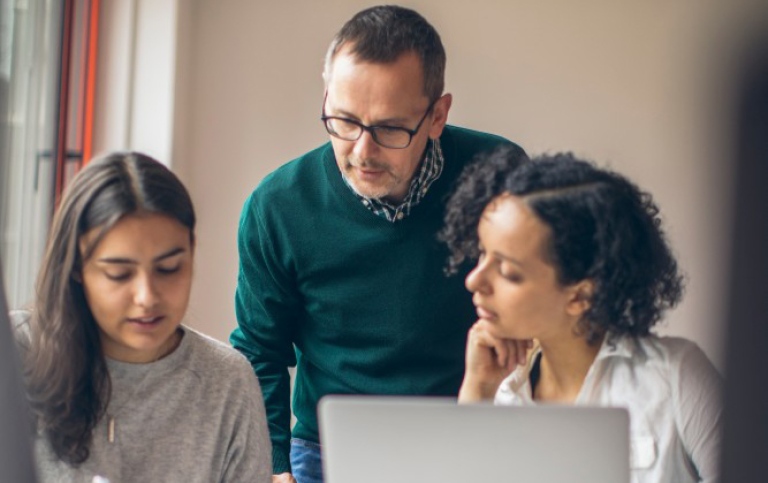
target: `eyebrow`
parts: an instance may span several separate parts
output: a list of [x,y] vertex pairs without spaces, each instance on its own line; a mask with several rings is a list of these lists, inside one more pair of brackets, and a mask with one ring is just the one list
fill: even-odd
[[516,258],[505,255],[497,251],[493,251],[493,255],[506,261],[514,264],[521,268],[524,268],[525,266],[522,262],[517,259]]
[[[128,264],[137,265],[138,263],[136,260],[128,258],[118,257],[103,257],[105,258],[100,258],[96,261],[103,263],[124,264]],[[158,262],[166,259],[180,254],[186,251],[186,249],[181,247],[177,247],[157,256],[153,258],[153,262]]]
[[[391,126],[391,124],[402,124],[407,123],[410,119],[403,117],[395,117],[383,119],[369,125],[369,126],[390,127],[403,127],[401,126]],[[358,122],[362,122],[359,118],[351,113],[342,109],[331,109],[331,111],[337,113],[330,116],[333,117],[343,117]]]

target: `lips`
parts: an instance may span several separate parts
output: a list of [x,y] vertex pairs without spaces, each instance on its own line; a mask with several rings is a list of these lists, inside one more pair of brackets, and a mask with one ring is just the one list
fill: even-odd
[[158,315],[152,315],[148,316],[144,316],[140,317],[128,318],[128,322],[138,324],[142,326],[149,326],[157,324],[164,319],[164,316]]
[[369,175],[380,174],[386,172],[386,169],[380,167],[367,165],[363,166],[354,166],[353,164],[352,168],[363,174]]
[[497,317],[495,313],[489,311],[481,307],[476,307],[476,312],[479,318],[484,319],[491,321],[495,320],[496,318]]
[[381,181],[385,175],[387,171],[379,170],[373,170],[367,169],[357,168],[357,173],[356,178],[360,181],[364,182],[377,183]]
[[371,175],[382,173],[385,171],[383,170],[375,169],[357,168],[361,173]]
[[497,314],[494,312],[484,307],[479,301],[473,300],[473,304],[475,305],[478,318],[487,320],[492,321],[497,318]]
[[347,169],[352,169],[356,170],[361,173],[373,175],[385,172],[388,170],[387,164],[376,161],[369,159],[362,161],[355,159],[347,159],[346,163],[347,165]]

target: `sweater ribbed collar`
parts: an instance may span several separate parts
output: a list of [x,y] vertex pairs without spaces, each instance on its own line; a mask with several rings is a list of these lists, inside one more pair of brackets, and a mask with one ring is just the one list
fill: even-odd
[[365,197],[356,192],[342,172],[342,179],[358,200],[370,211],[392,223],[399,221],[410,215],[412,209],[419,204],[426,195],[430,187],[441,175],[444,167],[444,159],[439,138],[429,141],[430,145],[427,150],[417,176],[412,177],[408,192],[403,202],[398,205],[393,205],[382,199]]

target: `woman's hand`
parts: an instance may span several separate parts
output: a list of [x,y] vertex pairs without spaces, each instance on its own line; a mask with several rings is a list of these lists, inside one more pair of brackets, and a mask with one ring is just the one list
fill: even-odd
[[281,474],[273,475],[272,478],[272,483],[297,483],[295,479],[292,475],[291,473],[286,472]]
[[459,402],[473,402],[492,399],[502,380],[506,377],[519,365],[525,364],[528,350],[532,345],[532,340],[517,340],[502,337],[494,325],[480,318],[471,328],[468,335],[465,357],[465,374],[459,394]]

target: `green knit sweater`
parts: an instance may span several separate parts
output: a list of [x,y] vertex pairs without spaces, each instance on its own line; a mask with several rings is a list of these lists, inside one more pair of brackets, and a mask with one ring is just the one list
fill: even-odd
[[318,442],[316,404],[324,394],[456,395],[462,379],[466,332],[476,319],[470,295],[464,287],[463,275],[444,276],[448,250],[434,237],[442,225],[445,200],[463,167],[478,153],[508,142],[501,137],[448,126],[440,139],[446,165],[441,176],[407,218],[393,224],[367,210],[345,184],[336,165],[330,142],[279,168],[265,178],[247,200],[241,217],[238,240],[240,263],[236,299],[237,328],[231,335],[231,343],[250,360],[262,387],[273,446],[273,472],[290,471],[290,383],[287,367],[297,365],[293,403],[296,420],[293,436]]

